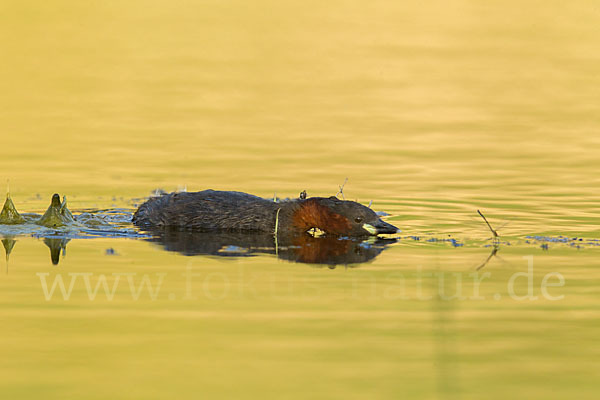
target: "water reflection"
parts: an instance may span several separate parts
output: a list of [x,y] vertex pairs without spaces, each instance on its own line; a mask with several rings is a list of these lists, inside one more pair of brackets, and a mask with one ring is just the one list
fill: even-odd
[[206,233],[171,230],[150,232],[154,235],[147,240],[158,244],[168,251],[175,251],[187,256],[198,255],[208,255],[226,257],[245,257],[263,254],[272,254],[281,259],[293,262],[335,265],[342,265],[363,263],[373,260],[389,245],[396,242],[396,239],[386,239],[378,237],[362,238],[352,238],[328,236],[315,237],[307,233],[294,236],[280,235],[276,238],[270,234],[218,233]]
[[478,270],[479,270],[483,268],[489,263],[492,258],[496,257],[498,252],[500,248],[498,243],[494,243],[491,251],[487,258],[475,269]]
[[[287,236],[281,235],[276,238],[270,234],[218,233],[205,233],[181,231],[150,231],[151,236],[146,236],[146,240],[160,245],[164,250],[177,252],[187,256],[202,255],[209,255],[223,257],[245,257],[263,254],[272,254],[283,260],[302,263],[324,264],[332,266],[364,263],[373,260],[389,245],[398,240],[377,237],[361,238],[326,236],[313,236],[307,233],[295,236]],[[53,237],[40,237],[50,251],[50,258],[53,265],[58,265],[62,256],[66,256],[66,246],[73,239],[68,236]],[[13,236],[5,236],[1,240],[4,248],[7,265],[16,242]],[[106,255],[117,254],[110,248]]]
[[[64,237],[58,238],[45,237],[43,240],[44,244],[50,249],[50,258],[53,265],[58,265],[60,261],[61,251],[63,258],[66,254],[66,246],[72,239]],[[1,241],[4,248],[5,254],[6,268],[8,272],[8,263],[10,259],[11,254],[17,241],[14,237],[10,236],[4,236]]]
[[1,241],[3,245],[5,251],[6,271],[8,274],[8,264],[10,256],[11,253],[16,243],[16,240],[11,236],[6,236],[8,237],[3,237]]
[[64,238],[49,238],[44,238],[44,242],[50,250],[51,261],[53,265],[58,265],[62,251],[63,258],[66,254],[66,245],[72,239]]
[[10,254],[16,243],[16,240],[12,237],[5,237],[2,239],[2,243],[5,250],[5,254],[6,260],[7,262],[9,260]]

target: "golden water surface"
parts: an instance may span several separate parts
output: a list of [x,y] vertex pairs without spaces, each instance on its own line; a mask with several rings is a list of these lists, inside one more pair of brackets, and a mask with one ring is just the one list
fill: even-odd
[[[0,397],[9,399],[204,398],[368,399],[595,398],[600,390],[600,271],[598,263],[600,231],[600,7],[596,1],[178,1],[1,1],[0,8],[0,179],[10,179],[11,196],[20,212],[43,212],[54,192],[68,195],[71,210],[122,208],[131,210],[155,188],[239,190],[263,196],[334,195],[347,177],[343,195],[390,214],[387,220],[402,229],[399,240],[370,263],[336,268],[286,262],[274,256],[234,257],[185,256],[135,238],[72,239],[58,266],[52,266],[47,248],[38,237],[18,237],[0,277]],[[500,249],[480,271],[475,270],[490,254],[489,231],[475,210],[482,209],[501,237]],[[46,293],[58,277],[73,288],[70,296]],[[115,294],[109,299],[101,285],[95,297],[86,288],[104,279]]]

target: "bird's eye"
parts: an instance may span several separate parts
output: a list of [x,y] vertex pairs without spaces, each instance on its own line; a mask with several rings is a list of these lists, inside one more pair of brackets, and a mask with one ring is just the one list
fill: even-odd
[[361,217],[356,217],[355,220],[356,223],[361,223],[363,220],[363,218]]

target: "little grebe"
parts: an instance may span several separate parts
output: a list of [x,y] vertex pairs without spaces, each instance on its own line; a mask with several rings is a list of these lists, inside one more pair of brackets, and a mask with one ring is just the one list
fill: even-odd
[[177,192],[151,198],[139,207],[133,217],[133,223],[143,228],[172,228],[199,231],[262,232],[291,234],[305,232],[315,227],[328,234],[337,235],[359,236],[395,233],[399,230],[394,226],[381,220],[373,210],[353,201],[340,200],[335,197],[324,198],[320,197],[302,198],[277,202],[241,192],[207,190],[193,193]]

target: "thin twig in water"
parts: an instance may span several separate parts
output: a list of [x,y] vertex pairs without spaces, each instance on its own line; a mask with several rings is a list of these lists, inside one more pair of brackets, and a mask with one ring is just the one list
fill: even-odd
[[335,196],[337,197],[340,193],[342,195],[342,199],[345,200],[344,194],[343,193],[343,189],[348,180],[348,178],[346,177],[344,182],[340,187],[339,185],[339,190],[336,194]]
[[278,225],[279,215],[281,208],[278,208],[277,210],[276,217],[274,233],[274,238],[276,254],[278,257]]
[[278,228],[279,215],[281,208],[278,208],[276,213],[276,217],[275,226],[274,234],[277,238]]
[[[499,235],[497,230],[493,229],[491,225],[486,218],[481,212],[480,210],[477,210],[478,213],[483,219],[492,233],[492,237],[493,245],[492,250],[487,259],[476,268],[476,270],[480,270],[488,264],[493,257],[497,258],[503,261],[501,257],[497,255],[499,248],[500,243],[499,240]],[[500,227],[502,228],[512,221],[508,221]]]
[[480,211],[481,210],[476,210],[483,219],[489,228],[492,233],[494,242],[495,241],[498,240],[499,235],[498,234],[496,230],[494,230],[486,218]]

